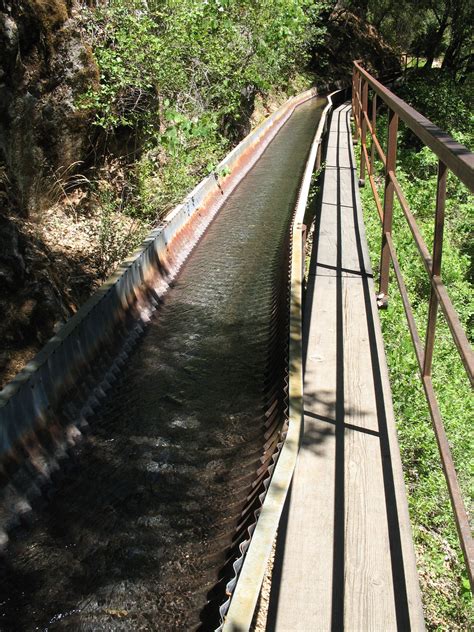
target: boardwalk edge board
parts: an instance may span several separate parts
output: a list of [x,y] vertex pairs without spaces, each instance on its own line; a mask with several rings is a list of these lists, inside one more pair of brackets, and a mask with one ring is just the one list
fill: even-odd
[[227,585],[228,600],[220,609],[222,620],[218,632],[243,632],[250,629],[261,587],[276,535],[278,525],[295,467],[301,439],[303,411],[302,319],[302,294],[304,270],[303,222],[313,173],[318,167],[323,138],[326,133],[330,111],[344,100],[344,91],[339,90],[327,95],[327,104],[322,114],[309,154],[299,192],[293,220],[291,241],[290,278],[288,382],[288,420],[286,433],[277,447],[261,499],[261,508],[255,512],[256,523],[249,529],[249,539],[241,544],[241,556],[234,564],[235,575]]

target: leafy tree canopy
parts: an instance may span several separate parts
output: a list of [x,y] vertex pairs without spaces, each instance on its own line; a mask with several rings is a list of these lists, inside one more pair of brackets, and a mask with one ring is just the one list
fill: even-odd
[[364,0],[360,3],[353,0],[345,0],[340,4],[356,13],[363,19],[373,24],[390,43],[407,52],[426,57],[426,69],[431,68],[435,60],[442,57],[442,67],[463,78],[473,70],[474,57],[473,48],[472,25],[474,21],[474,3],[470,0],[420,0],[416,2],[408,0]]
[[93,105],[102,113],[100,122],[105,128],[120,125],[133,125],[139,120],[143,122],[144,110],[149,111],[151,117],[156,118],[156,108],[162,112],[172,101],[176,110],[186,115],[197,116],[206,111],[219,112],[219,117],[238,116],[242,99],[257,91],[264,91],[285,81],[296,68],[303,64],[308,43],[324,31],[317,22],[320,11],[333,3],[323,1],[301,0],[153,0],[112,0],[91,13],[90,28],[101,76],[100,90],[89,95]]

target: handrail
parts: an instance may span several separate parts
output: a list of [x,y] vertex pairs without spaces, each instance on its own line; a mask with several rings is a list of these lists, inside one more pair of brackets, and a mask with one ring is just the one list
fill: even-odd
[[[474,593],[474,544],[453,461],[431,377],[432,362],[438,306],[442,309],[453,339],[470,381],[474,384],[474,354],[462,325],[442,281],[441,269],[447,173],[449,169],[474,193],[474,155],[370,75],[359,63],[355,61],[352,82],[352,105],[355,127],[354,141],[361,140],[360,170],[360,184],[364,185],[366,170],[382,225],[382,249],[380,263],[380,281],[379,306],[387,305],[390,263],[392,264],[404,307],[439,450],[471,587]],[[399,119],[403,121],[421,141],[438,156],[438,182],[437,186],[433,250],[431,255],[396,176],[397,135]],[[415,320],[392,237],[393,200],[396,195],[430,280],[431,289],[425,341],[423,345]],[[385,154],[376,133],[377,102],[378,97],[388,106],[388,138]],[[378,192],[374,175],[375,152],[383,163],[385,174],[384,194],[382,200]],[[371,136],[370,157],[367,148],[367,132]],[[369,88],[373,92],[369,117]]]
[[401,99],[373,77],[355,61],[354,66],[359,74],[365,79],[374,91],[400,118],[446,165],[470,190],[474,191],[474,155],[464,146],[456,141],[448,134],[442,130],[408,104]]

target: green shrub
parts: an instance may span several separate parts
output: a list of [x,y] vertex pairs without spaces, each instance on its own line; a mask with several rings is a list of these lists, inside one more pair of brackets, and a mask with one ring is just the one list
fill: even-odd
[[96,112],[95,123],[109,135],[121,130],[134,137],[140,158],[132,168],[133,196],[132,214],[153,222],[180,200],[200,178],[214,169],[229,147],[247,131],[255,94],[289,88],[291,78],[303,67],[310,42],[323,36],[324,29],[315,25],[320,12],[329,3],[300,0],[201,0],[112,0],[87,13],[85,20],[100,73],[100,86],[83,95],[79,106]]
[[165,3],[155,0],[144,3],[139,0],[113,0],[88,14],[88,24],[96,58],[100,71],[100,90],[88,92],[83,104],[98,111],[98,124],[109,130],[119,126],[167,125],[162,104],[171,103],[176,112],[190,118],[214,111],[222,118],[226,114],[239,115],[243,94],[267,90],[283,83],[302,65],[308,43],[313,33],[312,25],[316,14],[323,4],[306,0],[264,0],[258,3],[247,0],[208,0],[170,0]]
[[468,83],[461,85],[451,73],[434,69],[430,71],[416,72],[408,76],[408,80],[403,83],[396,91],[398,95],[442,129],[449,133],[472,150],[474,137],[474,112],[472,108],[472,86]]

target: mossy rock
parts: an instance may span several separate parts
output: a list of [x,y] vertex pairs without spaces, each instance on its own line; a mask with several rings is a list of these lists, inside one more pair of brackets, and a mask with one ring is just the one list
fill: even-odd
[[69,16],[69,8],[68,3],[63,0],[30,0],[30,6],[42,28],[46,33],[51,32],[61,27],[68,18]]

